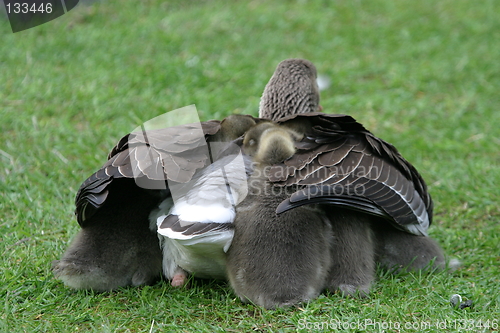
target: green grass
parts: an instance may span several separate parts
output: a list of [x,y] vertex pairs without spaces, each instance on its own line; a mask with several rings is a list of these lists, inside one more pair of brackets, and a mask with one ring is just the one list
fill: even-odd
[[[476,332],[495,332],[499,329],[469,326],[500,318],[500,167],[500,61],[500,8],[495,0],[487,0],[474,3],[465,0],[285,1],[141,1],[112,0],[79,7],[59,19],[13,35],[7,22],[0,19],[0,262],[0,332],[130,332],[321,331],[343,324],[346,332],[372,331],[403,332],[452,332],[471,327]],[[193,281],[191,290],[175,290],[164,281],[152,286],[101,293],[69,290],[51,276],[50,262],[59,257],[79,228],[73,215],[73,200],[80,183],[100,166],[117,140],[141,123],[167,111],[195,103],[203,120],[219,118],[234,112],[257,114],[259,96],[278,62],[289,57],[304,57],[316,63],[319,72],[332,78],[332,86],[321,94],[325,112],[351,114],[377,135],[396,145],[403,155],[421,171],[435,200],[435,221],[429,232],[451,257],[462,259],[463,267],[454,273],[387,275],[380,272],[369,299],[345,299],[336,294],[324,295],[313,301],[293,308],[269,311],[239,302],[226,283]],[[461,310],[451,308],[447,300],[454,292],[474,301],[473,307]],[[362,326],[368,319],[380,326]]]

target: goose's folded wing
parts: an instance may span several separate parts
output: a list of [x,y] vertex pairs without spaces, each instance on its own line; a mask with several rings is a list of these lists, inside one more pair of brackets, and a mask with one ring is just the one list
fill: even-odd
[[[180,183],[184,183],[190,180],[195,172],[209,164],[210,160],[209,152],[206,146],[206,138],[215,134],[220,130],[220,122],[214,120],[200,123],[204,135],[200,135],[199,125],[185,125],[125,135],[112,150],[108,156],[108,161],[96,172],[83,182],[77,193],[75,201],[76,207],[75,213],[79,224],[83,226],[105,203],[109,195],[110,185],[116,179],[122,178],[135,179],[140,182],[141,187],[152,190],[159,189],[168,190],[167,180]],[[125,196],[128,190],[135,191],[138,186],[135,182],[128,182],[129,189],[120,188]]]
[[291,120],[310,123],[310,130],[302,141],[296,143],[297,152],[293,157],[281,164],[271,167],[268,179],[277,186],[298,186],[298,190],[278,206],[278,213],[306,204],[319,203],[339,205],[390,219],[397,227],[414,234],[425,235],[432,220],[433,205],[425,183],[415,168],[401,156],[394,146],[376,137],[350,116],[313,113],[284,118],[277,121],[285,124]]
[[361,197],[345,195],[340,195],[320,197],[316,197],[307,199],[308,193],[307,191],[302,190],[295,193],[294,196],[293,202],[289,199],[285,200],[278,205],[276,212],[279,214],[299,206],[309,204],[331,204],[347,208],[372,215],[390,219],[392,217],[375,205],[371,200]]
[[234,233],[234,227],[232,223],[221,223],[187,222],[180,220],[178,215],[171,215],[159,217],[158,226],[158,233],[163,236],[177,240],[185,246],[190,246],[198,244],[212,244],[216,247],[222,247],[226,252],[229,247]]

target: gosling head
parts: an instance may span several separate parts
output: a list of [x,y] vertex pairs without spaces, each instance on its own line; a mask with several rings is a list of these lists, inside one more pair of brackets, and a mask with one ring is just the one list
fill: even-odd
[[243,135],[246,131],[256,124],[255,120],[250,116],[246,115],[234,114],[230,115],[223,120],[222,119],[220,133],[223,138],[224,139],[220,141],[231,141],[236,139]]
[[253,127],[245,134],[243,142],[243,151],[248,155],[252,156],[255,162],[263,164],[270,165],[282,162],[286,160],[295,154],[294,141],[301,139],[299,135],[293,131],[270,122],[263,122]]
[[310,61],[303,59],[288,59],[283,61],[279,64],[270,80],[266,86],[260,101],[259,117],[274,120],[290,115],[320,111],[319,101],[320,99],[318,86],[316,81],[317,73],[315,66]]

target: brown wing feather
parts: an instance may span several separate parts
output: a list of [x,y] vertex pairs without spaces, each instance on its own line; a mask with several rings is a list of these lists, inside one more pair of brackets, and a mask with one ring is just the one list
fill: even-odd
[[[219,141],[228,142],[243,134],[247,128],[262,120],[246,115],[231,115],[222,121],[211,120],[197,124],[190,124],[129,134],[120,139],[116,146],[112,149],[108,156],[108,161],[96,172],[83,182],[75,198],[77,221],[82,226],[104,205],[111,191],[116,202],[120,202],[120,196],[139,195],[146,195],[154,198],[161,197],[149,192],[159,189],[163,190],[163,196],[170,194],[166,180],[178,183],[186,183],[190,181],[195,173],[211,163],[211,154],[216,153],[205,143]],[[121,181],[114,187],[113,182],[118,179],[130,179],[130,181]],[[200,135],[200,124],[204,135]],[[134,207],[134,209],[142,209],[142,207]],[[111,211],[118,208],[110,207]],[[143,189],[139,189],[138,182]],[[218,147],[220,151],[225,149]]]
[[[272,167],[268,179],[277,186],[298,186],[299,190],[282,203],[277,211],[282,212],[304,204],[313,203],[331,203],[346,206],[352,205],[353,209],[364,210],[369,213],[377,212],[382,216],[392,219],[397,227],[415,234],[424,234],[432,220],[433,205],[425,183],[415,168],[403,158],[394,146],[374,136],[350,116],[342,115],[331,115],[319,113],[311,113],[291,116],[276,121],[283,124],[290,120],[305,119],[312,125],[310,131],[303,140],[296,145],[297,151],[296,155],[283,163]],[[369,207],[367,202],[371,202],[373,207]]]
[[[192,125],[179,126],[171,128],[148,131],[145,136],[141,133],[132,133],[121,138],[108,156],[108,160],[102,167],[83,182],[78,191],[75,200],[76,208],[75,212],[78,221],[81,226],[104,205],[108,196],[110,187],[114,179],[125,178],[143,178],[150,183],[152,189],[159,188],[166,188],[165,180],[167,179],[177,182],[188,182],[195,172],[208,164],[210,160],[206,150],[199,149],[201,145],[205,144],[204,140],[217,133],[220,129],[220,121],[213,120],[200,123],[205,137],[200,138]],[[133,182],[126,182],[127,189],[123,189],[124,184],[120,188],[125,196],[128,191],[137,191],[137,185]],[[164,170],[169,170],[168,174]]]
[[220,232],[229,230],[233,229],[233,223],[211,223],[189,222],[181,221],[177,215],[167,215],[161,223],[159,227],[162,229],[170,229],[174,232],[180,234],[184,236],[192,236],[201,235],[208,232],[214,232],[216,231]]

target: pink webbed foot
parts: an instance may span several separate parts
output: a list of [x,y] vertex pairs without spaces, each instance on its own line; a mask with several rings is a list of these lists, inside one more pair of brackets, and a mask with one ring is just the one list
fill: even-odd
[[175,272],[173,277],[171,281],[171,285],[174,287],[181,287],[185,285],[187,281],[187,279],[188,273],[181,268],[179,267]]

